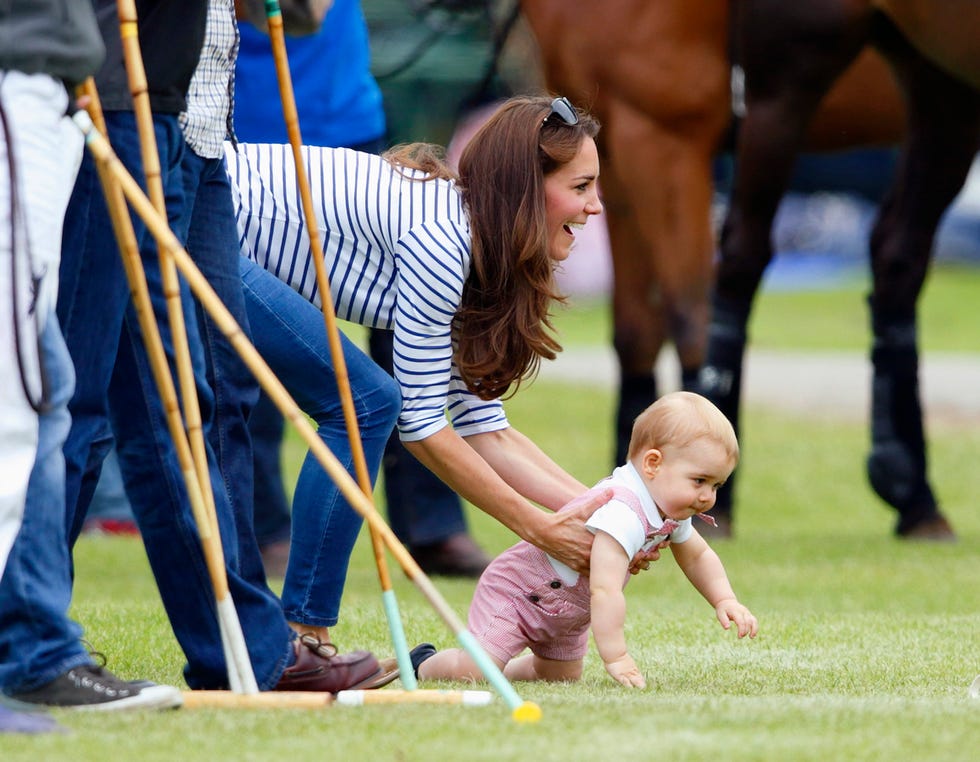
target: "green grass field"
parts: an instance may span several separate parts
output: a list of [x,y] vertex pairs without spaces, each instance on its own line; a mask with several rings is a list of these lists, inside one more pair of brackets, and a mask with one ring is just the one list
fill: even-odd
[[[628,586],[628,642],[649,683],[644,691],[628,691],[610,681],[593,650],[578,685],[515,685],[521,696],[542,706],[544,719],[536,725],[516,725],[499,697],[490,707],[402,706],[265,711],[203,710],[101,715],[60,712],[57,717],[73,733],[32,738],[0,736],[0,759],[12,760],[268,760],[289,758],[386,761],[487,760],[584,760],[659,757],[677,760],[973,760],[980,745],[980,701],[967,698],[967,687],[980,671],[980,514],[976,506],[980,485],[980,427],[964,422],[930,425],[931,473],[941,503],[959,533],[959,543],[940,545],[902,543],[891,536],[892,515],[869,490],[862,471],[867,435],[865,423],[828,422],[749,409],[744,420],[747,443],[739,484],[736,538],[715,544],[738,593],[761,621],[756,641],[739,641],[719,627],[709,607],[685,580],[668,555]],[[181,684],[182,657],[166,622],[138,540],[84,537],[78,547],[74,615],[117,674]],[[602,477],[610,467],[612,399],[607,391],[551,382],[533,384],[507,404],[512,422],[586,483]],[[752,334],[769,346],[867,349],[862,285],[812,294],[763,294]],[[974,312],[980,279],[973,273],[936,273],[923,300],[923,347],[980,353],[980,330]],[[354,557],[336,640],[344,649],[366,647],[386,656],[391,650],[367,537],[363,535]],[[396,589],[409,641],[453,645],[453,637],[412,584],[396,573]],[[559,319],[568,346],[604,342],[609,323],[600,307],[580,305]],[[514,540],[498,524],[471,510],[474,533],[489,550],[500,551]],[[457,613],[464,617],[473,583],[435,578],[436,586]],[[295,473],[302,450],[295,437],[289,437],[288,470]]]

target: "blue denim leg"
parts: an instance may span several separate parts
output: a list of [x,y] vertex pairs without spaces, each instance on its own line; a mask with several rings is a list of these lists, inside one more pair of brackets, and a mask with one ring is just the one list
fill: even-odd
[[[107,409],[107,393],[129,291],[94,161],[86,151],[65,217],[57,313],[76,371],[76,389],[69,405],[73,423],[64,448],[66,464],[66,518],[69,543],[73,545],[79,533],[98,480],[102,462],[113,444]],[[120,160],[137,178],[142,176],[139,148],[133,114],[126,112],[107,112],[105,116],[110,139]],[[157,141],[165,147],[167,134],[174,129],[165,116],[155,118]],[[144,226],[134,217],[134,227],[138,237],[146,233]]]
[[[111,386],[113,431],[117,434],[120,463],[156,582],[173,630],[188,661],[184,677],[191,688],[228,688],[212,586],[179,467],[134,314],[127,317]],[[229,590],[235,604],[255,673],[261,689],[273,686],[288,662],[290,634],[278,599],[266,588],[245,580],[237,571],[237,540],[233,515],[211,447],[206,444]],[[203,360],[199,346],[195,363],[200,371]],[[161,330],[169,346],[169,330],[161,325]],[[189,325],[189,336],[197,335]]]
[[[255,346],[300,407],[318,424],[318,435],[348,472],[353,474],[352,457],[322,315],[318,308],[266,271],[242,257],[242,281]],[[350,555],[362,520],[352,509],[315,458],[308,454],[302,468],[294,495],[291,553],[282,598],[287,619],[316,626],[333,626],[337,621]],[[386,442],[395,424],[400,406],[400,393],[394,380],[347,339],[341,336],[344,354],[367,465],[374,482]]]
[[[186,495],[132,312],[126,282],[93,165],[87,159],[66,217],[59,315],[64,315],[72,356],[80,375],[71,410],[75,420],[64,449],[69,466],[66,494],[69,526],[77,531],[82,522],[101,462],[111,440],[108,403],[110,384],[113,391],[113,417],[121,467],[160,593],[174,630],[188,660],[187,680],[192,687],[226,687],[227,678],[215,621],[213,595]],[[277,600],[266,588],[250,585],[232,573],[228,577],[260,687],[272,687],[291,658],[290,633]],[[157,115],[153,120],[163,173],[169,218],[176,229],[186,231],[190,224],[182,177],[183,138],[175,115]],[[142,174],[133,114],[112,111],[106,115],[111,141],[121,161],[138,179]],[[162,316],[156,249],[139,220],[134,222],[144,265],[154,289],[157,314]],[[237,564],[236,530],[226,498],[218,502],[219,520],[232,565]],[[203,410],[210,416],[214,404],[203,378],[203,356],[198,345],[197,369]],[[226,494],[214,466],[212,482],[218,497]],[[114,367],[120,354],[129,361],[121,370]],[[187,317],[195,317],[191,302],[184,302]],[[126,340],[119,342],[128,309]],[[196,344],[196,321],[188,322]],[[170,348],[169,332],[164,328],[164,343]]]
[[[228,685],[212,586],[170,433],[139,328],[135,308],[128,307],[109,391],[110,415],[117,442],[121,468],[153,572],[172,627],[188,661],[184,676],[191,688],[222,688]],[[210,477],[224,554],[229,591],[234,601],[259,687],[272,687],[291,658],[291,634],[278,599],[265,584],[250,522],[250,496],[244,513],[249,519],[242,532],[251,537],[252,573],[244,573],[240,556],[239,523],[213,449],[206,441]],[[208,275],[223,283],[228,296],[235,296],[228,283],[238,283],[239,311],[244,314],[237,275],[232,282],[227,279],[229,269],[237,265],[237,235],[226,235],[234,227],[230,196],[227,184],[209,163],[183,159],[167,166],[166,187],[183,201],[183,212],[175,218],[174,229],[197,243],[196,253]],[[215,414],[215,399],[205,375],[205,354],[195,308],[184,280],[181,284],[184,315],[206,438]],[[147,281],[164,348],[173,373],[173,346],[155,247],[148,240],[142,249]],[[240,408],[251,403],[240,401],[225,409],[229,418],[243,415]],[[246,439],[240,462],[250,469],[250,454]],[[244,431],[243,419],[237,429]]]
[[65,472],[62,446],[71,423],[67,408],[74,382],[74,371],[55,316],[51,315],[41,336],[41,355],[48,385],[50,406],[39,416],[39,439],[36,461],[29,480],[23,524],[12,548],[0,587],[0,688],[9,694],[29,691],[51,681],[72,667],[90,662],[90,657],[80,641],[82,629],[67,617],[72,586],[68,545],[65,532],[63,487]]
[[[467,527],[460,498],[453,490],[408,452],[395,431],[387,442],[383,458],[384,486],[389,523],[396,536],[410,548],[441,542],[456,534],[467,532]],[[393,374],[393,330],[373,329],[370,334],[369,344],[371,357],[389,374]]]
[[[209,315],[198,304],[197,315],[206,364],[208,386],[213,393],[213,414],[204,420],[210,444],[215,454],[223,485],[234,514],[238,549],[238,572],[258,585],[265,587],[264,569],[255,536],[253,521],[254,500],[251,437],[246,423],[258,399],[259,386],[252,374]],[[186,238],[188,252],[217,295],[247,336],[250,335],[239,269],[239,245],[230,185],[223,157],[207,160],[188,148],[182,162],[184,189],[188,199],[193,201]]]

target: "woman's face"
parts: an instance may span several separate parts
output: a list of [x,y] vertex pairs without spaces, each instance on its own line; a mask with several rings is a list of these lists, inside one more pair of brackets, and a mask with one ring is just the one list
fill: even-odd
[[576,231],[584,225],[589,216],[601,213],[602,206],[598,196],[597,185],[599,166],[596,144],[592,138],[584,138],[576,156],[568,163],[545,177],[546,218],[549,237],[549,256],[556,262],[565,260],[569,255]]

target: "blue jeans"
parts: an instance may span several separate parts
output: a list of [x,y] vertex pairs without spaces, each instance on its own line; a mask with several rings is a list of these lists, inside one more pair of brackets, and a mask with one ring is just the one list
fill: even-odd
[[[210,445],[215,454],[222,484],[235,518],[238,572],[258,586],[265,587],[264,569],[256,541],[253,520],[254,498],[251,436],[246,422],[258,400],[259,385],[236,351],[199,303],[196,312],[206,363],[207,388],[213,393],[212,415],[203,421]],[[185,195],[194,202],[191,214],[183,219],[190,224],[186,231],[187,250],[217,295],[247,336],[250,334],[239,269],[238,235],[230,185],[223,158],[206,159],[187,149],[182,162]]]
[[[255,505],[254,518],[256,536],[261,547],[288,539],[291,533],[291,512],[282,478],[281,459],[281,447],[285,429],[284,418],[266,394],[262,393],[248,420],[248,427],[252,437],[254,472]],[[386,490],[389,518],[393,530],[403,542],[408,542],[409,535],[402,535],[396,525],[389,493],[400,491],[388,487],[393,478],[388,464],[391,459],[386,450],[384,461]],[[363,143],[344,146],[357,151],[377,154],[383,152],[387,140],[382,136]],[[391,338],[387,343],[387,358],[386,362],[374,352],[373,335],[379,332],[376,328],[372,333],[372,359],[391,373]],[[401,448],[402,459],[408,470],[430,472]],[[434,505],[437,524],[456,524],[456,517]],[[449,490],[449,497],[455,501],[459,525],[463,522],[459,499]],[[396,445],[401,449],[395,433],[389,439],[388,450]],[[412,500],[407,495],[404,500]]]
[[[73,424],[65,448],[68,474],[66,494],[70,539],[78,534],[104,454],[114,433],[126,487],[169,621],[188,661],[184,674],[190,688],[227,688],[227,676],[210,581],[176,455],[150,368],[92,161],[85,158],[66,218],[59,310],[79,379],[71,405]],[[235,264],[227,252],[238,250],[233,218],[224,226],[216,221],[232,202],[221,197],[221,185],[211,186],[211,168],[193,164],[195,157],[188,157],[176,116],[156,115],[154,120],[169,218],[178,238],[198,241],[197,256],[211,278]],[[292,660],[291,635],[277,598],[254,573],[254,562],[242,559],[239,538],[250,531],[241,529],[213,450],[208,448],[209,466],[231,595],[238,612],[259,688],[271,688]],[[194,306],[182,281],[184,311],[205,432],[209,437],[216,402],[204,375],[205,358]],[[155,244],[141,223],[134,220],[144,268],[165,351],[172,364],[173,350],[162,292]],[[137,178],[143,176],[132,113],[111,111],[107,116],[111,141],[120,159]],[[198,183],[185,190],[186,174],[198,171]],[[209,226],[204,236],[198,226]]]
[[[241,256],[242,283],[254,345],[301,408],[318,425],[317,434],[348,472],[353,475],[352,456],[321,310],[270,273]],[[362,522],[315,458],[309,453],[302,466],[293,499],[293,528],[288,569],[281,597],[287,619],[315,626],[336,625],[351,552]],[[342,334],[341,341],[366,461],[372,482],[376,478],[386,442],[395,425],[400,406],[400,393],[395,381]]]
[[[98,480],[102,463],[112,446],[112,433],[107,414],[107,392],[121,332],[129,291],[115,239],[108,221],[102,189],[91,158],[86,151],[65,218],[57,313],[75,368],[77,381],[75,393],[69,405],[72,418],[72,427],[65,445],[66,473],[66,500],[65,513],[69,543],[73,545],[79,533]],[[109,111],[106,116],[108,130],[117,154],[130,171],[141,165],[132,114]],[[158,117],[156,134],[165,173],[168,165],[168,153],[174,152],[172,129],[169,135],[162,117]],[[172,218],[179,214],[181,205],[171,192],[168,196],[168,214]],[[137,237],[146,235],[143,224],[134,216]],[[133,176],[141,177],[141,170]]]
[[65,469],[62,447],[71,424],[67,406],[72,393],[75,378],[71,360],[55,316],[51,315],[40,338],[40,350],[47,383],[49,406],[39,417],[39,435],[37,455],[28,485],[23,523],[12,548],[0,585],[0,688],[9,694],[29,691],[51,681],[69,669],[92,661],[81,642],[82,628],[67,617],[71,599],[71,567],[65,527],[63,489]]
[[[394,431],[386,444],[382,463],[384,471],[384,487],[389,525],[396,536],[411,549],[441,542],[453,535],[467,532],[467,527],[460,499],[456,493],[405,449]],[[252,437],[255,474],[255,530],[260,546],[286,539],[290,536],[291,517],[281,476],[281,444],[284,431],[284,419],[266,395],[262,393],[248,420],[248,427]],[[393,331],[385,329],[371,329],[369,342],[371,358],[389,374],[393,374],[392,349]]]

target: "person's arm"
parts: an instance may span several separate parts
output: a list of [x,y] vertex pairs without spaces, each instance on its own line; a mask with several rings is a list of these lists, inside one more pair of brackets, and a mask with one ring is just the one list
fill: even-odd
[[746,636],[755,637],[758,630],[758,624],[755,616],[743,605],[738,601],[719,557],[703,538],[695,531],[689,539],[682,543],[674,543],[670,546],[676,562],[693,585],[715,610],[718,619],[724,629],[730,629],[731,623],[735,623],[739,639]]
[[587,490],[588,488],[561,468],[527,437],[511,426],[501,430],[468,436],[463,440],[476,451],[504,481],[526,498],[556,512],[571,499]]
[[588,489],[563,471],[526,438],[510,429],[462,438],[448,427],[422,440],[402,443],[410,452],[461,496],[508,527],[519,536],[580,573],[588,573],[592,536],[584,526],[584,522],[595,509],[611,498],[610,490],[559,513],[546,513],[527,501],[532,500],[554,510],[581,497]]
[[598,531],[594,538],[590,565],[591,625],[596,647],[608,673],[618,682],[627,687],[645,687],[645,679],[627,650],[624,631],[626,606],[623,585],[631,561],[621,544],[606,532]]

